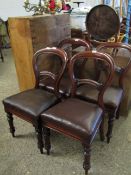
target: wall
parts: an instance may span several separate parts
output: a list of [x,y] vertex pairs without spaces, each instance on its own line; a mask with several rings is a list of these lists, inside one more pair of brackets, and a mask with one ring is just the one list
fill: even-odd
[[[7,17],[21,16],[25,16],[33,13],[26,12],[23,6],[24,4],[24,0],[4,0],[0,2],[0,18],[4,19],[2,20],[6,20],[9,18]],[[35,2],[35,1],[38,2],[37,0],[32,1]]]
[[[7,20],[9,16],[10,17],[19,16],[24,16],[28,15],[33,14],[32,12],[28,13],[30,12],[26,12],[23,6],[24,4],[24,0],[4,0],[0,2],[0,18],[4,19],[2,20]],[[96,5],[100,2],[102,1],[100,0],[80,0],[87,3],[85,4],[92,6]],[[30,2],[34,3],[38,3],[38,0],[30,0]],[[77,7],[77,6],[78,5],[74,6]]]
[[[70,0],[73,2],[77,2],[78,1],[83,2],[85,3],[81,3],[80,6],[81,7],[89,6],[92,7],[96,5],[101,4],[101,0]],[[77,8],[79,6],[75,3],[71,3],[73,4],[71,5],[73,8]]]

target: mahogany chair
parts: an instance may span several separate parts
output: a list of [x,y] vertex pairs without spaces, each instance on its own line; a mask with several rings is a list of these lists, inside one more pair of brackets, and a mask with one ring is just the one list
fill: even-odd
[[[90,46],[88,42],[82,39],[76,38],[68,38],[63,40],[58,44],[58,48],[61,48],[65,50],[68,56],[69,61],[72,57],[74,55],[77,53],[84,51],[88,51],[91,50]],[[70,79],[68,73],[68,65],[67,63],[67,67],[63,75],[60,85],[60,91],[65,97],[69,97],[70,95],[71,84]],[[80,77],[80,74],[82,67],[85,63],[85,59],[84,62],[80,61],[79,60],[79,64],[78,62],[76,67],[75,65],[75,71]]]
[[[85,40],[73,38],[63,39],[58,45],[58,48],[60,48],[66,51],[68,58],[69,61],[71,57],[75,54],[82,51],[89,50],[90,50],[90,46],[89,45]],[[60,83],[60,87],[59,89],[60,93],[63,97],[67,97],[70,96],[71,83],[69,78],[68,71],[68,63],[67,66],[65,70],[61,80]],[[40,82],[40,86],[46,90],[48,90],[50,92],[54,91],[54,87],[52,83],[53,82],[49,80],[51,79],[46,78],[48,79],[45,79]],[[77,69],[76,68],[77,74],[79,74],[79,70]],[[83,63],[82,63],[81,66],[85,64]]]
[[[86,51],[77,54],[72,57],[69,63],[69,72],[72,86],[71,91],[71,97],[68,98],[59,103],[47,110],[41,114],[42,125],[44,129],[45,150],[46,148],[48,156],[50,153],[51,146],[50,141],[50,129],[52,129],[56,131],[61,133],[78,140],[82,143],[84,150],[84,161],[83,166],[85,170],[85,174],[87,175],[90,168],[90,160],[91,144],[96,134],[98,129],[100,128],[100,137],[102,141],[104,139],[103,126],[103,116],[104,112],[103,95],[108,86],[110,85],[112,78],[114,70],[114,66],[110,56],[107,55],[102,53],[96,52]],[[101,84],[95,81],[90,79],[86,79],[76,78],[74,70],[75,65],[77,61],[82,60],[86,60],[89,59],[93,59],[100,60],[108,65],[109,73],[109,74],[105,83]],[[77,86],[79,86],[88,85],[88,84],[98,89],[99,91],[99,95],[97,100],[98,104],[89,103],[84,101],[77,98],[76,99],[76,94]]]
[[[108,128],[106,136],[107,136],[107,143],[109,143],[112,136],[113,124],[115,118],[119,118],[119,112],[120,106],[124,92],[124,78],[126,77],[126,73],[128,72],[131,67],[131,46],[127,45],[128,44],[116,43],[105,43],[97,47],[97,51],[110,54],[112,57],[114,61],[115,67],[115,72],[113,80],[111,86],[107,88],[103,98],[104,100],[105,108],[108,113],[109,118],[108,121]],[[89,87],[88,89],[83,87],[80,87],[77,92],[77,96],[81,99],[95,103],[97,102],[97,100],[98,92],[94,89]],[[107,69],[105,65],[104,67],[100,62],[96,62],[96,71],[99,81],[103,81],[104,80],[104,76],[106,76]],[[123,61],[128,62],[122,66]],[[101,73],[101,70],[102,68],[105,74]],[[125,56],[123,55],[124,53],[125,55]]]
[[[11,116],[15,115],[24,120],[32,124],[35,128],[36,133],[38,141],[38,149],[39,147],[41,153],[43,153],[43,144],[42,137],[40,129],[40,114],[59,101],[58,91],[59,83],[65,69],[67,61],[67,57],[66,53],[62,50],[57,48],[51,47],[53,48],[45,48],[38,51],[34,54],[33,62],[33,66],[36,80],[35,87],[35,88],[27,90],[24,91],[6,98],[3,101],[5,112],[7,113],[7,117],[10,129],[10,131],[13,137],[15,136],[15,128],[13,122],[13,117]],[[56,55],[58,60],[59,59],[61,63],[62,61],[61,67],[56,74],[47,70],[46,71],[44,66],[42,69],[42,62],[50,57],[53,59],[51,60],[55,59]],[[51,93],[42,89],[40,86],[41,79],[42,80],[45,76],[49,77],[52,79],[54,87],[54,93]]]

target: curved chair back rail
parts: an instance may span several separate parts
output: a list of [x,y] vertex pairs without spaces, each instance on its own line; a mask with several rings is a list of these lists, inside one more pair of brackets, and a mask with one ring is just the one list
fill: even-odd
[[[53,82],[54,80],[54,91],[56,95],[58,95],[59,89],[59,87],[60,81],[65,70],[67,62],[68,61],[66,52],[63,50],[55,47],[49,48],[51,47],[46,47],[48,48],[41,49],[34,54],[33,62],[33,66],[35,75],[36,81],[35,87],[37,88],[39,87],[39,83],[42,78],[42,77],[46,76],[52,79]],[[44,71],[46,70],[40,71],[39,72],[38,67],[37,62],[41,55],[42,57],[45,54],[51,54],[52,56],[52,60],[53,58],[53,56],[59,56],[57,57],[61,60],[62,64],[57,74],[57,75],[50,71]]]
[[[104,108],[103,97],[103,95],[105,91],[110,85],[113,78],[114,72],[114,64],[113,59],[109,55],[94,51],[86,51],[77,54],[72,57],[69,64],[69,71],[70,77],[72,81],[72,85],[71,94],[73,96],[75,96],[77,88],[80,85],[89,84],[96,87],[99,91],[98,99],[98,103],[100,107]],[[83,59],[85,60],[89,59],[100,60],[108,64],[109,72],[108,76],[105,82],[105,83],[102,84],[90,79],[78,79],[75,75],[73,71],[75,63],[77,60],[81,60],[79,59]]]
[[[107,43],[109,42],[102,44],[97,47],[96,50],[100,52],[102,52],[103,49],[110,49],[108,48],[112,49],[113,49],[113,50],[110,55],[111,55],[113,59],[114,56],[117,56],[118,50],[119,49],[124,49],[128,50],[130,54],[127,64],[123,67],[117,66],[114,60],[115,68],[115,73],[116,71],[119,75],[119,87],[122,88],[123,88],[124,80],[124,78],[126,74],[129,70],[131,67],[131,46],[127,44],[121,43]],[[105,50],[104,51],[105,54]]]
[[[66,52],[67,50],[68,57],[69,59],[75,54],[82,51],[92,50],[91,49],[89,42],[85,41],[84,39],[74,38],[69,38],[62,40],[58,45],[58,47],[64,49]],[[84,50],[82,48],[80,47],[84,47]],[[70,48],[71,50],[68,49]]]
[[90,50],[90,46],[88,42],[82,39],[76,38],[69,38],[62,40],[58,45],[59,48],[62,48],[66,45],[71,44],[73,47],[73,45],[76,46],[82,46],[86,47],[85,50]]

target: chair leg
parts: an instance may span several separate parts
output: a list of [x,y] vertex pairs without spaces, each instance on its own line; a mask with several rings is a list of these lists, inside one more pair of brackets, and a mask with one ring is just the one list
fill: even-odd
[[88,172],[91,166],[90,165],[90,151],[91,153],[90,145],[87,145],[83,144],[84,152],[84,158],[83,167],[85,171],[85,175],[88,175]]
[[109,112],[108,116],[109,114],[108,125],[108,130],[106,135],[107,137],[107,143],[109,143],[112,136],[113,125],[115,118],[115,113],[116,112],[113,111]]
[[43,132],[44,138],[45,148],[47,152],[47,155],[50,155],[51,144],[50,141],[50,129],[45,127],[43,127]]
[[13,122],[13,118],[11,113],[7,113],[7,118],[9,125],[10,129],[10,133],[11,133],[14,138],[15,136],[15,128]]
[[4,63],[4,59],[3,54],[1,48],[0,51],[2,63],[3,61]]
[[119,106],[116,113],[116,119],[119,119],[120,115],[120,106],[122,105],[119,105]]
[[99,132],[100,136],[100,140],[103,141],[105,140],[104,127],[104,117],[103,115],[103,119],[100,125]]
[[42,128],[40,124],[40,122],[36,121],[34,125],[37,137],[37,142],[39,150],[40,148],[40,153],[43,154],[43,145],[44,147],[42,136]]

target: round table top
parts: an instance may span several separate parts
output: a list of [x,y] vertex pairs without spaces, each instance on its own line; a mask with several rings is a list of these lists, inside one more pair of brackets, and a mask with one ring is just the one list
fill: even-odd
[[99,40],[106,40],[110,38],[114,35],[115,35],[119,32],[120,24],[119,18],[114,9],[106,5],[98,5],[91,9],[89,13],[87,15],[85,24],[88,31],[94,39]]

